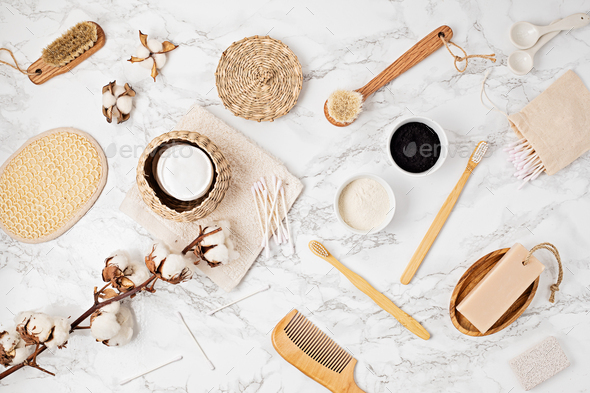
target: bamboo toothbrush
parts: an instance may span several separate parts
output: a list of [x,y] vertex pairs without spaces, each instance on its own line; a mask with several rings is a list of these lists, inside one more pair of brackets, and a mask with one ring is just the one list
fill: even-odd
[[401,283],[405,285],[409,284],[435,240],[451,212],[461,193],[468,179],[472,172],[477,166],[483,157],[488,148],[487,142],[481,140],[474,150],[468,162],[466,169],[457,183],[443,204],[440,210],[408,264],[401,277]]
[[441,36],[449,40],[453,37],[453,32],[451,28],[443,25],[433,31],[417,43],[383,71],[364,86],[354,91],[342,90],[338,90],[330,95],[324,106],[324,112],[325,116],[330,123],[336,126],[343,127],[350,125],[354,122],[362,110],[362,104],[374,93],[403,73],[423,60],[438,49],[444,45]]
[[354,358],[296,310],[292,310],[277,325],[274,329],[271,337],[273,346],[282,357],[302,372],[334,393],[366,393],[356,385],[354,378],[354,370],[357,362]]
[[320,242],[313,240],[309,244],[310,250],[316,255],[330,263],[342,273],[350,282],[367,295],[378,305],[393,316],[408,330],[424,340],[427,340],[431,337],[424,327],[394,304],[391,300],[371,286],[369,283],[357,274],[348,269],[333,256],[329,252]]

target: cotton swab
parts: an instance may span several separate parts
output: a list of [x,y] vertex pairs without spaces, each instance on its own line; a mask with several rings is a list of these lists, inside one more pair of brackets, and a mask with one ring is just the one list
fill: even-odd
[[258,200],[254,186],[252,186],[251,191],[253,195],[254,200],[257,212],[257,215],[261,231],[262,236],[264,236],[264,228],[262,222],[261,214],[258,203]]
[[210,366],[211,370],[214,370],[215,368],[213,364],[207,356],[198,342],[196,338],[190,329],[180,312],[177,312],[178,315],[180,319],[193,339],[200,351],[204,358],[206,359]]
[[275,182],[275,185],[277,193],[276,195],[277,203],[275,212],[277,220],[281,229],[285,243],[289,240],[290,236],[288,232],[284,226],[283,225],[283,221],[280,216],[280,211],[279,206],[281,201],[280,201],[279,197],[280,189],[282,189],[282,180],[276,178],[273,174],[273,178]]
[[[272,205],[270,210],[271,212],[271,218],[275,223],[277,227],[277,233],[279,233],[279,237],[282,237],[281,231],[281,227],[280,222],[275,213],[276,213],[276,209],[277,205],[279,188],[275,187],[276,189],[274,192],[274,197],[270,200],[272,200]],[[283,185],[281,180],[277,181],[279,182],[278,186],[279,186]],[[286,238],[285,236],[285,240],[286,242]]]
[[271,206],[274,204],[274,200],[272,197],[272,192],[266,186],[266,182],[263,183],[259,180],[258,187],[262,190],[267,190],[268,194],[268,205],[271,209],[269,212],[269,221],[268,223],[269,227],[272,227],[272,220],[277,224],[277,230],[271,230],[276,244],[278,245],[283,242],[281,231],[278,227],[277,221],[273,210]]
[[236,300],[232,302],[209,312],[208,315],[210,316],[221,310],[239,302],[248,298],[254,295],[267,290],[270,288],[270,284],[254,292]]
[[145,375],[163,367],[172,363],[183,359],[183,355],[180,355],[175,358],[165,363],[155,367],[149,370],[122,381],[121,383],[120,381],[120,385],[124,385],[135,379]]
[[517,189],[520,189],[528,182],[537,178],[545,169],[544,165],[534,148],[524,137],[508,145],[504,150],[508,152],[509,156],[508,160],[513,163],[516,170],[514,176],[523,181]]
[[268,243],[269,231],[268,206],[267,195],[268,194],[267,190],[263,190],[262,193],[263,193],[264,201],[265,221],[265,237],[266,247],[265,254],[267,258],[270,257],[269,242]]
[[[271,217],[271,212],[268,210],[272,203],[268,190],[264,186],[259,180],[257,186],[261,193],[261,197],[265,204],[266,213],[267,213],[265,221],[265,225],[267,225],[269,229],[269,233],[268,234],[277,245],[281,244],[280,243],[279,235],[272,228],[272,224],[268,222]],[[268,193],[265,197],[263,193],[265,191]]]
[[294,251],[294,247],[290,229],[289,221],[285,196],[284,188],[281,185],[280,190],[280,192],[282,199],[283,210],[284,212],[286,223],[286,227],[288,232],[288,236],[289,244],[291,252],[292,254]]

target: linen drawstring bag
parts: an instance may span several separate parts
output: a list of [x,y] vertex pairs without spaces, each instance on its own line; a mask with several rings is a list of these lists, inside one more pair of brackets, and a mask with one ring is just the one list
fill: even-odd
[[[542,93],[523,108],[520,112],[510,115],[506,115],[511,127],[520,140],[524,138],[537,155],[542,164],[542,169],[549,175],[553,175],[571,163],[590,149],[590,93],[580,78],[573,71],[569,70],[554,82]],[[482,87],[482,94],[491,102],[484,90],[485,78]]]

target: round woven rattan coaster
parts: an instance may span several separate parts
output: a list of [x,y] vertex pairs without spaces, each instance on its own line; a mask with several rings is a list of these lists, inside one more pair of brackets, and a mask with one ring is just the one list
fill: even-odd
[[28,243],[39,243],[54,239],[68,230],[90,209],[100,194],[106,182],[108,168],[106,158],[100,146],[90,135],[73,128],[58,128],[43,133],[29,140],[10,157],[0,168],[0,226],[8,235],[17,240]]
[[222,55],[216,71],[216,84],[219,96],[226,108],[236,115],[249,120],[262,121],[271,121],[288,113],[296,103],[302,87],[303,76],[301,66],[295,54],[284,44],[280,41],[269,37],[252,36],[233,43]]

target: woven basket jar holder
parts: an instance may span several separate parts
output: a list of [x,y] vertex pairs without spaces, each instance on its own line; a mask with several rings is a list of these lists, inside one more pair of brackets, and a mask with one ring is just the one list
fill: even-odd
[[[136,180],[140,195],[148,207],[163,218],[179,222],[188,222],[198,220],[213,212],[223,199],[229,186],[231,175],[231,170],[228,162],[216,145],[208,138],[196,132],[182,131],[173,131],[161,135],[152,140],[146,148],[140,158],[137,168]],[[165,148],[178,143],[186,143],[198,147],[208,155],[214,166],[214,177],[211,188],[204,196],[192,201],[181,201],[166,194],[159,185],[155,177],[154,160]]]
[[281,41],[268,37],[252,36],[233,43],[222,55],[215,74],[218,93],[225,107],[235,115],[249,120],[262,121],[272,121],[288,113],[297,102],[302,86],[303,76],[301,66],[296,55]]

